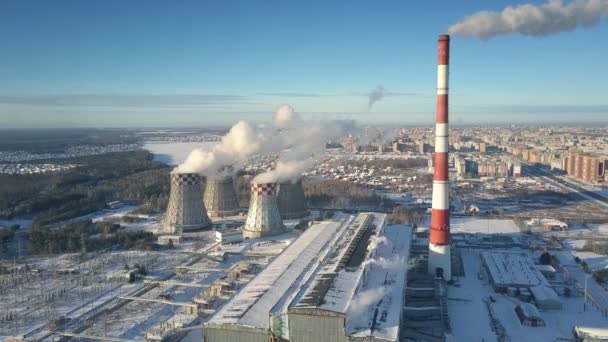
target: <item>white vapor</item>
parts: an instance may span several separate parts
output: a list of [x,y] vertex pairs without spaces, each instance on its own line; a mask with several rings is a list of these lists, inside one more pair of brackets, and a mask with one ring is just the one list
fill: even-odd
[[244,167],[251,156],[258,154],[280,153],[274,170],[257,176],[254,181],[261,183],[269,183],[290,181],[296,181],[302,173],[314,165],[325,149],[325,143],[329,140],[338,138],[347,130],[347,125],[339,122],[309,122],[300,118],[290,105],[282,105],[275,111],[272,125],[261,125],[255,126],[243,121],[237,122],[222,139],[221,143],[209,149],[198,148],[192,151],[183,163],[175,168],[172,172],[183,173],[196,173],[213,178],[222,178],[232,175]]
[[[257,175],[253,180],[254,183],[272,183],[295,182],[301,177],[302,173],[313,167],[324,153],[327,141],[337,139],[345,134],[349,128],[348,123],[336,121],[309,121],[303,120],[295,113],[291,107],[288,109],[283,106],[281,106],[275,115],[275,125],[282,128],[281,131],[282,143],[285,148],[280,153],[273,170]],[[285,118],[289,118],[289,120],[282,120]]]
[[241,168],[247,161],[250,156],[257,153],[266,152],[271,152],[274,148],[276,136],[273,132],[263,127],[255,127],[244,121],[240,121],[231,128],[227,135],[222,138],[222,142],[208,150],[200,148],[195,149],[191,152],[183,163],[175,168],[173,172],[182,173],[197,173],[214,178],[219,178],[230,175]]
[[550,0],[546,3],[541,5],[526,4],[513,7],[509,6],[501,12],[489,11],[482,11],[466,17],[461,21],[451,26],[448,31],[449,34],[471,37],[476,37],[483,40],[488,40],[499,35],[517,33],[528,36],[544,36],[565,31],[571,31],[581,27],[590,27],[597,24],[602,17],[608,17],[608,0],[574,0],[565,5],[562,0]]
[[283,104],[276,111],[273,118],[275,126],[282,128],[296,124],[300,119],[291,105]]
[[377,303],[385,296],[386,292],[383,286],[362,291],[356,294],[350,304],[349,309],[349,316],[353,317],[364,316],[359,314],[367,311],[371,305]]
[[372,235],[370,239],[369,238],[369,243],[367,247],[367,251],[369,252],[374,250],[381,244],[386,244],[388,241],[385,236]]
[[386,89],[382,86],[380,84],[377,88],[372,90],[368,95],[368,110],[371,109],[374,104],[379,101],[384,97],[386,93]]

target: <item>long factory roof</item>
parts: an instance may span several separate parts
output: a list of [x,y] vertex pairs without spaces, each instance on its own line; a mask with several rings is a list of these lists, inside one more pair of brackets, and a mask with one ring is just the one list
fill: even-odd
[[[232,324],[264,329],[269,329],[269,315],[286,315],[290,310],[307,309],[333,312],[346,318],[346,334],[359,337],[372,336],[379,339],[397,340],[406,275],[406,271],[412,228],[404,226],[384,226],[386,214],[364,213],[356,216],[340,214],[331,221],[314,225],[308,229],[222,308],[207,324],[213,325]],[[379,290],[383,293],[376,300],[368,301],[368,295]],[[376,248],[371,247],[370,233],[374,233],[379,241]]]

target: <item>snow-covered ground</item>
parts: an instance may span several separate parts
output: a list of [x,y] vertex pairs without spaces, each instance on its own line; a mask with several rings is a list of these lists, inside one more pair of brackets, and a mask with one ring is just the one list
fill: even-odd
[[[563,306],[563,310],[549,311],[540,311],[540,315],[547,325],[543,327],[529,327],[521,324],[514,310],[520,301],[516,298],[494,293],[492,288],[487,282],[486,277],[479,281],[478,274],[483,274],[478,250],[462,249],[462,255],[465,271],[465,276],[458,279],[457,286],[450,286],[448,290],[448,309],[452,331],[452,341],[498,341],[497,336],[491,327],[489,309],[503,328],[509,341],[554,341],[561,339],[573,340],[572,329],[574,325],[582,325],[600,327],[608,326],[608,321],[600,312],[588,305],[585,312],[583,298],[577,291],[571,298],[559,297]],[[490,295],[496,302],[489,300]]]
[[120,220],[123,216],[130,214],[133,211],[142,207],[140,204],[136,206],[125,206],[121,208],[110,210],[104,210],[93,215],[91,219],[94,222],[106,220],[113,220],[120,221],[121,228],[126,231],[146,231],[155,232],[159,227],[161,215],[152,216],[148,215],[135,215],[142,220],[138,222],[124,222]]
[[201,148],[208,149],[220,142],[215,141],[207,141],[203,142],[148,142],[144,144],[143,148],[154,154],[154,160],[162,162],[171,165],[177,165],[183,162],[191,151],[196,148]]

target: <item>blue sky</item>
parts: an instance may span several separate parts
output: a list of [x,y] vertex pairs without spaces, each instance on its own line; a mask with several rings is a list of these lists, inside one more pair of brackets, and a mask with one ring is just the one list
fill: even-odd
[[[279,104],[288,103],[305,116],[325,118],[353,118],[363,122],[411,124],[430,124],[434,121],[436,74],[436,38],[455,22],[479,10],[497,10],[524,2],[495,0],[410,2],[406,1],[52,1],[7,0],[0,2],[0,126],[5,128],[38,127],[95,127],[227,125],[239,119],[265,121]],[[608,115],[607,87],[608,67],[603,66],[608,55],[608,24],[605,19],[598,26],[543,38],[503,36],[485,42],[470,38],[452,37],[450,117],[453,123],[566,122],[606,122]],[[394,93],[367,109],[367,94],[379,85]]]

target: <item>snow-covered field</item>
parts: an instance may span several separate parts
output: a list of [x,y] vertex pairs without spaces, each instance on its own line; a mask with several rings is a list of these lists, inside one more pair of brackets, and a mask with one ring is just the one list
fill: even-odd
[[[601,313],[588,305],[585,312],[583,298],[579,293],[574,293],[571,298],[559,297],[563,306],[563,310],[547,311],[540,311],[540,316],[547,325],[543,327],[529,327],[521,324],[514,310],[520,301],[516,298],[494,293],[487,280],[478,280],[478,274],[482,268],[478,250],[464,249],[462,254],[465,270],[465,277],[458,278],[458,286],[450,286],[448,292],[448,309],[452,331],[451,341],[498,341],[496,334],[491,328],[489,309],[502,327],[503,327],[509,341],[555,341],[559,339],[572,340],[572,329],[574,325],[582,325],[600,327],[605,327],[608,323]],[[489,300],[490,294],[495,301]]]
[[177,165],[183,162],[191,151],[196,148],[203,148],[208,149],[220,142],[215,141],[210,141],[206,142],[148,142],[144,144],[143,148],[154,154],[154,160],[165,163],[169,165]]

